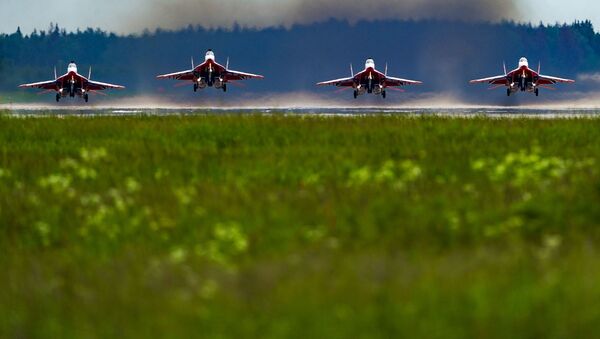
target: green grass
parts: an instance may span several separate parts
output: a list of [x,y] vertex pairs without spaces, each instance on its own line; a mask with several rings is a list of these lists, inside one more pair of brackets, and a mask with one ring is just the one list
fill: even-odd
[[0,338],[592,338],[600,335],[600,119],[548,120],[382,116],[326,118],[312,117],[209,115],[180,117],[0,118]]

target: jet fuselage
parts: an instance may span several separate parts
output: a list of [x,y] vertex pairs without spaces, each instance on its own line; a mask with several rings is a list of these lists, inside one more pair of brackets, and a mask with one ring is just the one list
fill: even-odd
[[382,77],[380,72],[376,71],[375,63],[373,59],[367,59],[365,63],[365,67],[364,71],[358,74],[355,78],[355,90],[358,96],[366,93],[380,95],[385,92],[386,86],[385,81],[385,77]]

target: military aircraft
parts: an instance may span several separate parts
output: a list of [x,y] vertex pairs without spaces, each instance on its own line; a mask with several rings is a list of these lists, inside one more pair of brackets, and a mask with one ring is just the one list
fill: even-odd
[[364,70],[358,73],[354,74],[352,65],[350,65],[351,77],[316,83],[320,86],[325,85],[331,85],[341,87],[354,88],[354,99],[365,93],[380,95],[384,98],[386,98],[386,89],[391,88],[408,85],[417,85],[423,82],[392,77],[387,75],[387,64],[383,73],[377,70],[373,59],[369,57],[366,61]]
[[519,91],[524,92],[535,93],[536,96],[539,96],[539,89],[542,88],[554,90],[555,88],[550,86],[559,83],[574,83],[575,81],[570,79],[566,79],[550,76],[540,74],[541,64],[537,66],[539,70],[535,71],[529,68],[528,60],[523,56],[519,61],[518,68],[515,69],[509,72],[506,71],[506,65],[504,65],[504,75],[502,75],[469,81],[473,84],[480,83],[488,83],[492,85],[491,89],[506,87],[507,95],[508,96]]
[[205,61],[196,67],[192,58],[192,68],[189,70],[157,76],[158,79],[170,79],[187,81],[191,81],[193,84],[193,89],[195,93],[198,89],[203,89],[207,87],[212,87],[223,90],[223,92],[227,92],[227,83],[234,81],[249,79],[263,79],[264,77],[260,75],[236,71],[229,69],[229,58],[225,66],[216,63],[215,54],[210,48],[205,55]]
[[124,89],[124,86],[116,85],[94,81],[91,80],[91,76],[92,68],[90,67],[88,76],[87,78],[79,74],[78,73],[77,66],[73,60],[68,64],[67,73],[59,77],[57,75],[55,67],[54,72],[54,80],[20,85],[19,88],[37,88],[46,90],[47,92],[56,91],[56,101],[59,102],[61,98],[68,97],[72,98],[76,96],[82,97],[87,103],[89,99],[89,93],[95,93],[102,90],[111,89]]

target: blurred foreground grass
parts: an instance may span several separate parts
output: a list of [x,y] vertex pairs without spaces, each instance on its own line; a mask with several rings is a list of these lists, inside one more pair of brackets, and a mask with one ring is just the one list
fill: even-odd
[[0,118],[0,338],[565,338],[600,337],[600,119],[550,120],[515,119],[511,120],[381,116],[328,118],[268,116],[210,116],[180,117]]

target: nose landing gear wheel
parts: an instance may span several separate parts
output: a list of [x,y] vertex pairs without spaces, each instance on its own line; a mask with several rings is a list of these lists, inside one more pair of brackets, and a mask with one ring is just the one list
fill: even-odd
[[60,100],[60,94],[56,94],[56,102],[59,102]]
[[539,88],[537,88],[536,87],[535,92],[536,97],[539,96]]
[[193,88],[194,92],[197,92],[198,88],[198,84],[196,83],[194,83]]
[[509,87],[507,90],[507,96],[510,96],[511,95],[511,91]]
[[86,94],[84,96],[84,101],[87,103],[89,100],[89,96],[90,95]]
[[383,90],[382,95],[383,99],[387,98],[386,97],[386,92],[384,91]]
[[222,87],[223,92],[227,92],[227,85],[225,84],[223,84]]
[[355,90],[353,95],[355,99],[358,97],[358,92]]

